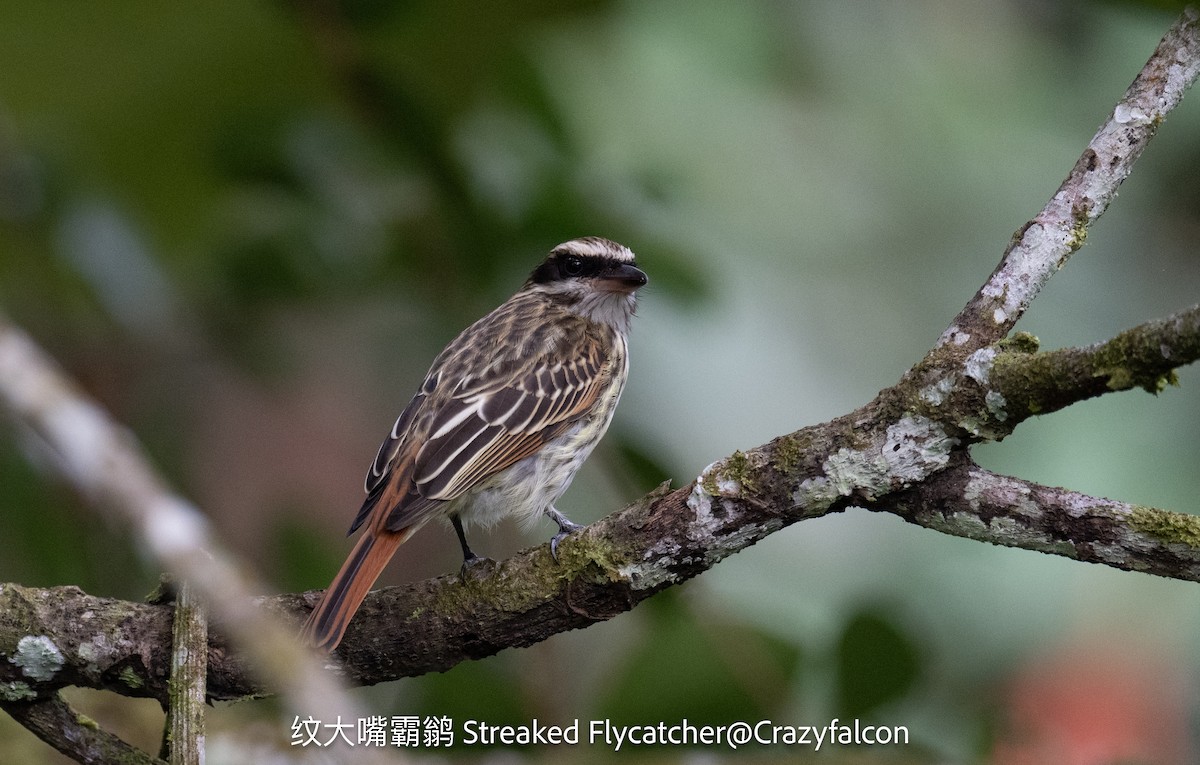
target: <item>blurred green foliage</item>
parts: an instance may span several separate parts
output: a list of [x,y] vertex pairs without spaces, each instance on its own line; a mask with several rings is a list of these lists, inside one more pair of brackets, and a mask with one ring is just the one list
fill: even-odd
[[864,610],[852,615],[846,624],[837,646],[836,673],[838,694],[835,708],[843,719],[867,718],[882,705],[902,699],[921,674],[918,644],[903,632],[886,616],[871,610]]
[[647,622],[642,640],[620,661],[592,718],[610,720],[617,725],[639,725],[658,720],[677,721],[685,719],[696,725],[720,725],[743,719],[768,719],[785,711],[801,664],[799,647],[757,628],[728,621],[711,612],[696,609],[683,597],[672,589],[646,603],[643,616]]

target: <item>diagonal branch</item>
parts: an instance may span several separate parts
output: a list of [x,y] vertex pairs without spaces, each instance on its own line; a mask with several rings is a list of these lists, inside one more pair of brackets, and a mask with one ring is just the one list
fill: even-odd
[[987,471],[963,456],[936,477],[892,498],[876,509],[891,512],[912,523],[949,534],[1005,546],[1039,551],[1117,568],[1200,582],[1200,524],[1194,516],[1095,497],[1061,488],[1047,486]]
[[0,701],[0,706],[21,724],[59,752],[79,763],[102,765],[109,763],[127,763],[131,765],[167,765],[164,761],[150,756],[96,726],[94,722],[75,712],[61,696],[56,695],[31,703]]
[[[697,515],[689,505],[694,486],[670,492],[665,487],[563,542],[557,565],[544,544],[496,564],[484,577],[466,582],[453,575],[371,592],[338,651],[344,675],[353,683],[366,685],[448,669],[465,660],[487,657],[507,648],[528,646],[557,633],[586,627],[624,613],[654,593],[706,570],[717,561],[798,520],[844,510],[848,502],[827,505],[822,512],[778,508],[752,501],[735,513],[724,510]],[[1193,516],[1103,499],[994,474],[978,467],[959,451],[944,470],[911,488],[876,501],[856,503],[947,534],[1185,580],[1200,581],[1200,524]],[[113,651],[98,659],[81,636],[64,639],[73,629],[64,613],[111,610],[112,603],[71,588],[29,589],[6,585],[3,590],[22,604],[54,602],[56,607],[38,610],[38,628],[55,636],[65,650],[62,678],[86,676],[81,668],[123,681],[106,686],[123,694],[165,697],[166,684],[151,674],[142,680],[139,657],[169,641],[170,615],[166,606],[120,602],[124,617],[108,636]],[[215,699],[239,699],[263,692],[219,637],[214,638],[209,689]],[[316,592],[263,598],[261,605],[276,613],[292,613],[298,621],[315,600]],[[778,466],[763,465],[758,473],[765,476]]]
[[[1120,346],[1124,357],[1137,357],[1142,349],[1170,350],[1152,376],[1161,376],[1195,358],[1200,328],[1191,309],[1164,321],[1151,322],[1096,346],[1039,354],[990,348],[988,367],[974,353],[931,386],[916,372],[863,408],[836,420],[804,429],[710,465],[691,485],[672,491],[666,485],[562,542],[556,563],[546,545],[522,552],[465,581],[453,575],[373,592],[363,604],[339,651],[345,677],[360,685],[436,671],[614,617],[669,586],[680,583],[792,523],[858,506],[892,512],[914,523],[942,532],[1182,579],[1200,580],[1200,518],[1133,506],[992,475],[971,464],[965,445],[980,438],[957,423],[971,419],[979,432],[1008,433],[1014,421],[1001,410],[985,413],[988,394],[979,380],[997,382],[1012,400],[1019,400],[1022,364],[1034,369],[1048,359],[1099,359]],[[94,598],[74,588],[36,589],[4,584],[0,589],[0,646],[19,645],[0,659],[0,685],[39,698],[67,684],[106,688],[122,694],[167,699],[172,607]],[[212,699],[239,699],[265,692],[219,633],[210,637],[209,694]],[[260,599],[266,611],[298,621],[315,601],[316,592]],[[1055,394],[1060,402],[1096,395],[1095,378],[1084,363]],[[21,648],[21,636],[41,635],[61,653],[50,673],[30,673],[38,645]],[[943,395],[934,406],[929,391]],[[70,615],[92,614],[86,621]]]
[[169,570],[194,587],[196,594],[212,604],[214,616],[226,623],[273,684],[296,685],[296,693],[308,697],[300,707],[323,700],[337,691],[323,687],[310,687],[289,678],[288,662],[306,663],[310,660],[281,628],[253,608],[248,607],[252,585],[218,547],[200,510],[171,492],[152,467],[131,434],[115,423],[101,407],[89,399],[24,332],[0,315],[0,404],[53,459],[58,472],[96,505],[110,511],[116,519],[132,525],[145,545]]
[[[117,424],[98,404],[88,398],[24,332],[0,315],[0,406],[24,429],[23,433],[49,456],[60,474],[98,507],[111,513],[116,520],[132,527],[144,546],[204,602],[251,662],[255,672],[284,697],[295,712],[331,719],[340,714],[355,719],[355,706],[284,625],[252,603],[251,592],[259,591],[213,538],[203,515],[187,501],[170,491],[141,450],[133,435]],[[8,689],[18,688],[17,699],[39,698],[62,683],[54,683],[62,664],[39,662],[33,671],[21,663]],[[40,652],[62,655],[64,649],[46,634],[25,632],[0,649],[10,665],[21,660],[22,643],[33,638]],[[170,662],[155,666],[156,673]]]
[[1089,143],[1067,178],[1039,214],[1017,231],[994,272],[943,333],[937,346],[958,345],[975,351],[1006,336],[1048,280],[1084,242],[1090,225],[1104,212],[1161,123],[1200,75],[1200,12],[1189,6],[1160,42],[1152,56]]

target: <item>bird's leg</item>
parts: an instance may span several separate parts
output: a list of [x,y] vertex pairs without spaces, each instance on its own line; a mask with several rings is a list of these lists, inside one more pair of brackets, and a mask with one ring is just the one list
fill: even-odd
[[553,559],[557,562],[557,545],[570,534],[584,528],[584,526],[575,523],[570,520],[552,506],[548,506],[545,511],[545,514],[558,525],[559,531],[551,540],[551,551]]
[[459,516],[456,512],[449,517],[459,540],[464,558],[460,573],[465,574],[472,565],[483,560],[471,550],[466,540],[462,523]]

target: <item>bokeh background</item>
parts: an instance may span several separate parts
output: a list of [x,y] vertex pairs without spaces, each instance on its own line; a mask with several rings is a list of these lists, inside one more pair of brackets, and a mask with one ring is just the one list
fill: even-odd
[[[8,3],[0,11],[0,305],[140,437],[169,477],[208,512],[222,538],[279,591],[324,587],[350,546],[343,533],[360,500],[362,472],[435,353],[462,327],[510,295],[552,245],[583,234],[605,235],[632,246],[649,276],[632,339],[632,376],[611,433],[559,507],[588,523],[669,478],[682,485],[714,459],[860,406],[918,359],[993,268],[1013,231],[1042,207],[1178,12],[1155,5],[1085,2],[608,1],[515,3],[215,0],[207,3]],[[1200,757],[1200,589],[1181,583],[943,536],[882,515],[854,511],[794,526],[616,620],[440,674],[354,691],[371,714],[442,714],[497,723],[607,718],[627,722],[751,720],[820,725],[835,716],[910,728],[909,747],[822,751],[820,762],[1185,763]],[[1111,209],[1019,325],[1049,348],[1091,342],[1195,303],[1200,292],[1200,94],[1194,94],[1167,121]],[[1030,479],[1138,503],[1193,512],[1200,479],[1200,378],[1189,367],[1176,390],[1115,394],[1024,425],[1006,442],[975,450],[983,465]],[[107,525],[51,478],[10,427],[0,428],[0,580],[139,599],[154,587],[159,571],[122,529]],[[288,749],[289,727],[269,701],[218,707],[212,714],[209,762],[260,762]],[[156,705],[79,691],[71,699],[89,714],[153,751],[162,721]],[[460,561],[452,532],[431,525],[403,550],[384,578],[393,584],[455,571]],[[479,552],[500,558],[550,537],[549,522],[525,534],[510,524],[473,538]],[[42,743],[8,721],[0,722],[0,761],[60,762]],[[439,752],[487,761],[600,760],[604,750]],[[698,762],[727,751],[641,750],[645,760]],[[796,754],[752,748],[758,762]]]

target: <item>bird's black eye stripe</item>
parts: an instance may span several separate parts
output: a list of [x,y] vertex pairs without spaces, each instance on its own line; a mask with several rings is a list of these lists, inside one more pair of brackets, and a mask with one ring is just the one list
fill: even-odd
[[568,255],[560,259],[560,271],[564,276],[573,277],[581,275],[584,270],[584,262],[582,258],[572,255]]
[[600,257],[583,256],[561,251],[554,254],[544,262],[531,274],[530,279],[533,283],[547,283],[570,278],[595,276],[613,264],[612,260]]

